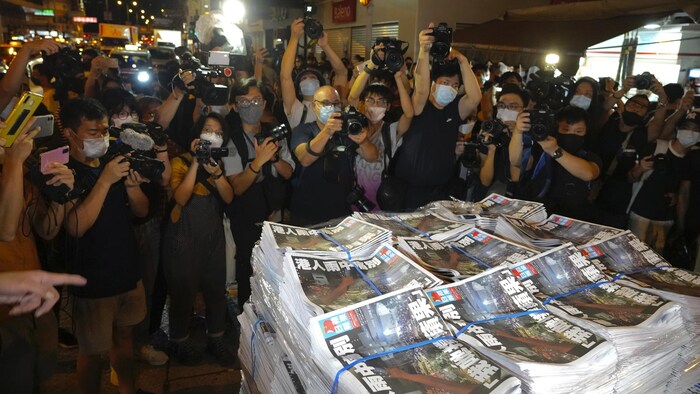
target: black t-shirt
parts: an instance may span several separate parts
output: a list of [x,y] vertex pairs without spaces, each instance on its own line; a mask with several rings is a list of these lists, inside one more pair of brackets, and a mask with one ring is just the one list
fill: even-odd
[[[671,201],[666,195],[668,193],[677,193],[680,183],[680,175],[683,169],[683,158],[676,156],[669,148],[664,155],[666,169],[660,168],[656,165],[652,173],[644,182],[633,203],[631,211],[645,218],[652,220],[673,220],[674,216],[674,208],[669,205]],[[650,146],[652,154],[656,148],[656,142]]]
[[[310,166],[304,167],[297,163],[292,183],[293,189],[291,200],[291,210],[293,215],[318,222],[322,222],[350,214],[351,210],[346,200],[353,187],[353,163],[357,146],[348,139],[340,136],[336,133],[333,138],[327,143],[324,153]],[[319,134],[320,129],[315,121],[297,126],[292,133],[292,153],[296,150],[297,146],[306,144]]]
[[[625,149],[640,149],[647,146],[647,131],[645,126],[640,126],[631,131],[632,135],[619,131],[620,114],[614,113],[602,127],[597,139],[594,142],[590,149],[597,154],[602,161],[601,176],[604,177],[614,159],[622,153],[622,146],[625,140],[630,137]],[[618,160],[618,165],[615,171],[615,175],[625,177],[629,167],[623,160]]]
[[681,181],[690,181],[690,192],[688,204],[688,209],[686,215],[686,228],[689,234],[696,235],[700,232],[700,146],[696,146],[688,152],[683,160],[682,169],[680,176]]
[[[124,183],[120,181],[112,185],[108,192],[99,214],[92,227],[79,238],[67,236],[67,266],[70,273],[81,275],[87,279],[87,284],[83,287],[71,287],[72,294],[85,298],[99,298],[117,295],[134,289],[140,277],[138,266],[138,255],[132,220],[132,216]],[[68,166],[76,171],[75,180],[76,188],[80,191],[79,204],[87,197],[98,179],[103,167],[95,168],[87,166],[71,159]],[[69,215],[65,220],[76,220],[75,215]]]
[[402,138],[402,144],[396,156],[396,175],[400,178],[406,180],[410,185],[430,187],[446,185],[451,178],[455,157],[455,149],[458,133],[458,128],[461,122],[459,111],[460,95],[443,109],[438,109],[428,100],[422,113],[418,116],[414,117],[409,128]]

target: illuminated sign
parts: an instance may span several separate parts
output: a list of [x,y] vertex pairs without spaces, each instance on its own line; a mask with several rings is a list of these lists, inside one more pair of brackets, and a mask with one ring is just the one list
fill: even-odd
[[52,9],[46,9],[42,10],[38,10],[34,12],[34,15],[37,16],[54,16],[54,10]]
[[88,17],[80,16],[76,16],[74,17],[73,18],[73,22],[78,23],[96,23],[98,22],[96,17]]

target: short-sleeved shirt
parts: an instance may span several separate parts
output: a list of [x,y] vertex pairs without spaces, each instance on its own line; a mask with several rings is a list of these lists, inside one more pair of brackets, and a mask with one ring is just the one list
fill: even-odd
[[[681,172],[683,171],[683,159],[670,145],[668,150],[662,154],[666,159],[666,164],[667,168],[662,170],[655,168],[651,174],[644,182],[635,199],[631,209],[636,214],[648,219],[662,221],[673,220],[674,217],[675,207],[669,206],[671,201],[665,195],[668,193],[677,193],[680,183]],[[656,149],[656,143],[654,143],[652,148]]]
[[[247,163],[243,164],[241,155],[232,139],[226,144],[229,149],[229,156],[222,158],[224,165],[226,177],[231,176],[241,173],[250,166],[255,157],[255,149],[253,143],[256,134],[238,130],[237,132],[243,132],[248,150],[248,158]],[[295,164],[285,140],[278,142],[280,148],[278,151],[279,159],[289,163],[294,171]],[[264,175],[261,170],[256,178],[255,183],[260,182],[264,179]],[[271,168],[271,172],[273,176],[280,176],[273,164]]]
[[[170,184],[171,189],[174,190],[181,184],[189,170],[192,163],[195,158],[188,152],[172,159],[171,164],[172,172]],[[204,169],[200,166],[198,170],[201,174],[198,174],[198,181],[195,183],[192,194],[200,196],[206,196],[211,193],[209,189],[201,183],[201,177],[205,176],[202,172]],[[182,207],[176,204],[170,214],[170,218],[173,223],[177,222],[179,220]],[[210,185],[212,189],[216,188],[215,182],[212,177],[207,176],[206,180]]]
[[[357,145],[346,143],[337,133],[326,145],[325,153],[308,167],[297,165],[292,184],[294,188],[291,199],[291,210],[293,215],[320,222],[347,215],[351,213],[350,207],[346,200],[353,186],[353,162]],[[292,136],[292,145],[293,152],[298,146],[308,143],[320,133],[320,129],[316,122],[303,124],[294,129]],[[343,150],[339,146],[345,146],[349,146]]]
[[[645,126],[640,126],[629,132],[623,132],[619,130],[620,114],[614,113],[602,127],[597,139],[590,148],[602,161],[601,174],[605,176],[611,164],[620,154],[624,145],[628,149],[642,149],[647,146],[647,131]],[[618,166],[614,174],[620,174],[624,177],[629,169],[624,166]]]
[[437,109],[429,99],[426,103],[423,112],[414,118],[409,128],[402,138],[402,146],[397,156],[396,176],[405,180],[411,185],[430,187],[446,185],[451,178],[455,157],[455,147],[457,139],[459,126],[462,122],[459,112],[459,106],[460,96],[442,109]]
[[297,127],[302,121],[304,111],[304,107],[306,107],[306,115],[302,122],[307,123],[311,123],[316,121],[316,115],[312,107],[313,102],[307,101],[302,102],[297,99],[295,99],[291,109],[287,115],[287,119],[291,128],[293,129]]
[[[138,253],[132,220],[133,216],[128,204],[128,199],[124,182],[120,181],[110,187],[100,211],[93,225],[79,238],[67,236],[67,268],[70,273],[81,275],[87,279],[87,284],[83,287],[70,287],[71,291],[74,295],[85,298],[99,298],[113,296],[133,290],[140,279],[138,263]],[[94,168],[71,159],[68,166],[75,171],[75,185],[80,194],[79,200],[84,201],[91,191],[104,167]],[[65,219],[69,221],[76,219],[72,214]]]
[[[380,129],[368,138],[376,146],[379,154],[379,161],[373,162],[369,162],[357,154],[355,161],[357,182],[365,191],[365,195],[371,202],[375,204],[375,210],[379,210],[376,196],[378,188],[381,183],[381,176],[384,169],[384,160],[385,148],[383,136]],[[398,121],[389,125],[392,156],[397,147],[397,131]]]

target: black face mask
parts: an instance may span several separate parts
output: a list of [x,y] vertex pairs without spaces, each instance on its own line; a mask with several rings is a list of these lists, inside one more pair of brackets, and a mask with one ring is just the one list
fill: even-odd
[[625,124],[629,126],[636,126],[641,125],[643,121],[643,117],[636,113],[629,111],[625,110],[622,114],[622,119]]
[[572,134],[565,134],[557,133],[556,137],[558,145],[563,149],[570,153],[575,155],[584,147],[585,141],[583,136]]

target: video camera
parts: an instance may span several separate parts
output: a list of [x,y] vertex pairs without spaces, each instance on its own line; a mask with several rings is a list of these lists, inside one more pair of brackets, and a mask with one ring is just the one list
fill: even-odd
[[356,108],[352,106],[348,106],[341,114],[340,118],[343,122],[343,126],[341,130],[341,134],[351,135],[355,135],[359,134],[367,123],[367,118],[363,114],[356,110]]
[[[408,49],[409,45],[407,42],[390,37],[381,37],[376,39],[376,41],[373,47],[372,62],[377,65],[380,69],[389,71],[393,74],[399,71],[404,66],[404,55]],[[384,52],[384,59],[380,57],[378,52]],[[383,44],[383,48],[377,48],[379,44]]]
[[[478,135],[478,139],[479,143],[485,146],[493,144],[498,147],[502,146],[507,142],[508,136],[506,131],[508,130],[508,126],[499,119],[490,119],[482,122],[481,127],[481,131]],[[491,138],[487,140],[485,135],[482,133],[487,133],[491,134]]]
[[84,68],[81,58],[81,54],[75,49],[69,46],[64,46],[57,52],[51,55],[47,55],[42,50],[43,62],[52,72],[55,78],[54,86],[55,90],[55,99],[60,101],[66,99],[69,86],[75,80],[83,74]]
[[554,78],[554,71],[540,70],[531,75],[531,80],[527,83],[526,88],[531,97],[536,103],[536,108],[556,110],[561,109],[564,105],[564,101],[567,96],[568,92],[572,87],[574,82],[571,78],[563,75]]
[[[155,134],[159,140],[163,136],[157,133],[162,132],[162,126],[158,132],[154,124],[150,125],[138,123],[125,123],[120,127],[110,127],[110,134],[119,138],[117,141],[109,146],[108,150],[102,160],[106,163],[118,156],[124,156],[123,162],[129,162],[131,168],[145,178],[151,181],[158,182],[162,181],[162,175],[165,167],[163,162],[148,155],[147,152],[152,152],[154,140],[150,135]],[[165,138],[167,143],[167,134]]]
[[640,90],[649,90],[653,83],[654,75],[649,72],[644,72],[634,76],[634,87]]
[[200,140],[197,145],[195,149],[195,156],[198,162],[203,163],[210,163],[219,160],[223,157],[227,157],[229,154],[229,148],[225,147],[215,148],[211,146],[211,142],[206,140]]
[[534,141],[544,141],[549,136],[554,136],[558,130],[558,126],[555,115],[553,112],[547,109],[526,110],[526,112],[530,114],[530,129],[528,133]]
[[432,28],[432,32],[429,34],[434,37],[434,41],[430,49],[430,52],[432,63],[442,64],[446,63],[451,50],[451,45],[453,37],[453,29],[449,27],[446,22],[441,22],[437,26]]
[[309,38],[313,40],[317,40],[323,36],[324,29],[322,24],[316,19],[311,17],[316,13],[316,8],[314,5],[306,4],[304,14],[304,32]]
[[[229,78],[233,76],[233,71],[237,69],[245,69],[248,63],[247,56],[233,53],[212,51],[202,53],[205,60],[204,65],[201,60],[188,52],[181,56],[181,69],[184,71],[191,71],[195,76],[195,80],[189,84],[195,88],[191,91],[195,96],[201,98],[204,104],[209,105],[227,105],[229,90],[227,86],[213,83],[209,79],[219,77],[225,77]],[[187,91],[187,88],[184,83],[180,78],[176,78],[174,84],[182,90]]]

